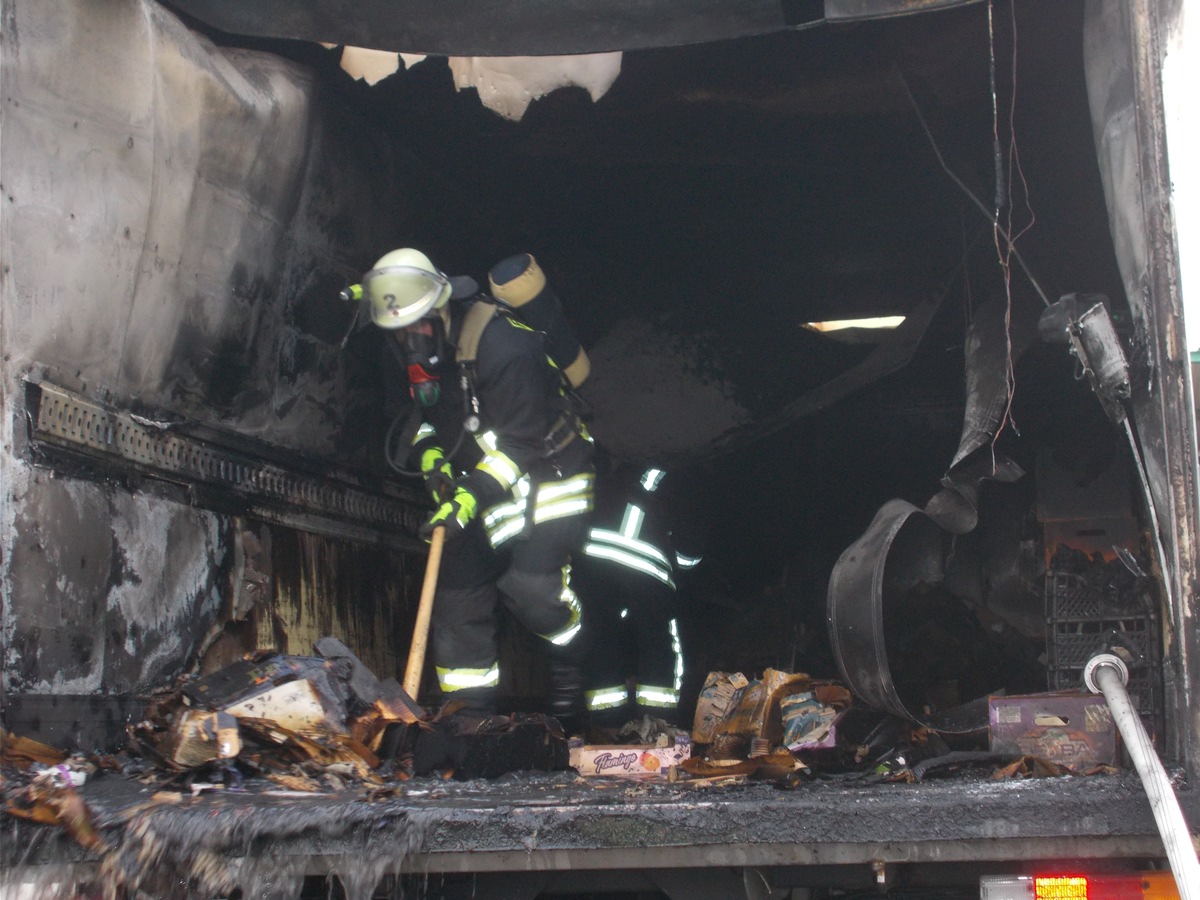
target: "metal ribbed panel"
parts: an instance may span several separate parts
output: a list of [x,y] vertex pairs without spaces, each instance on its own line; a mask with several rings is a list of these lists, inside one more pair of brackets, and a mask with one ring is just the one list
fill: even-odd
[[423,514],[415,495],[396,497],[372,493],[346,480],[314,474],[257,458],[251,453],[179,432],[173,423],[158,422],[130,413],[107,408],[51,384],[30,385],[29,406],[34,416],[32,437],[38,450],[56,448],[85,453],[91,457],[177,483],[209,486],[228,502],[237,498],[247,505],[248,513],[305,530],[420,547],[414,536]]

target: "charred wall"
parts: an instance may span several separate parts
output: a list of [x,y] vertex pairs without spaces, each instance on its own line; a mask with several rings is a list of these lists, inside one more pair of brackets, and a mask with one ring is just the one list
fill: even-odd
[[[258,520],[251,502],[219,503],[181,472],[42,450],[26,385],[59,386],[157,435],[181,428],[208,440],[226,434],[272,463],[336,456],[346,464],[377,464],[379,386],[373,356],[347,352],[350,311],[328,302],[403,211],[377,189],[396,174],[388,159],[343,136],[363,133],[302,66],[266,52],[217,47],[151,0],[42,4],[5,0],[3,7],[4,120],[0,128],[3,268],[0,293],[2,443],[0,512],[4,688],[12,707],[20,697],[142,694],[199,665],[203,653],[273,647],[307,653],[319,631],[363,640],[363,656],[393,675],[398,617],[404,615],[410,566],[395,544],[372,547]],[[246,584],[244,533],[273,533],[268,580]]]

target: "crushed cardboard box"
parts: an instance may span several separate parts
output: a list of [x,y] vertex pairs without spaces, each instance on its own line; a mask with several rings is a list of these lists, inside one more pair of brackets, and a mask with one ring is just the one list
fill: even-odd
[[711,744],[722,722],[738,707],[743,693],[749,684],[749,680],[741,673],[710,672],[707,677],[698,697],[693,724],[692,737],[695,742],[701,744]]
[[801,690],[779,697],[780,716],[784,734],[781,742],[791,751],[796,753],[807,751],[832,749],[837,745],[839,720],[851,705],[852,699],[849,690],[840,685],[822,682],[811,682],[807,690]]

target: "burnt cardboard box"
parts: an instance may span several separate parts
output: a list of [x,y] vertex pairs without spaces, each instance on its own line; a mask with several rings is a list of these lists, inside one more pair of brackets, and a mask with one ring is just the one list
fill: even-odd
[[1071,691],[989,698],[989,742],[992,753],[1042,757],[1077,771],[1083,771],[1097,765],[1119,766],[1118,735],[1109,708],[1101,695]]
[[750,682],[742,673],[709,672],[697,700],[691,737],[696,743],[705,744],[711,743],[722,725],[737,709]]
[[175,764],[185,768],[197,767],[218,759],[232,759],[238,756],[243,748],[236,718],[228,712],[190,709],[183,709],[174,723],[161,748],[166,756]]
[[347,733],[347,707],[344,691],[345,678],[351,666],[348,661],[282,654],[270,652],[236,662],[218,671],[189,683],[182,688],[186,701],[198,707],[227,712],[236,717],[268,719],[287,729],[295,731],[323,730],[342,734]]

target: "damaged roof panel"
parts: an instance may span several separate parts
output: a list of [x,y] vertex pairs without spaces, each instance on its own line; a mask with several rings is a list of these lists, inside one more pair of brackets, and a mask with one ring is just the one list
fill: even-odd
[[171,0],[169,5],[222,31],[250,36],[307,40],[387,50],[460,56],[529,56],[590,53],[685,45],[770,33],[814,24],[823,20],[853,20],[894,16],[964,5],[979,0],[827,0],[823,5],[816,0],[779,3],[768,0],[745,0],[735,4],[714,0],[514,0],[484,4],[459,0],[208,0]]

